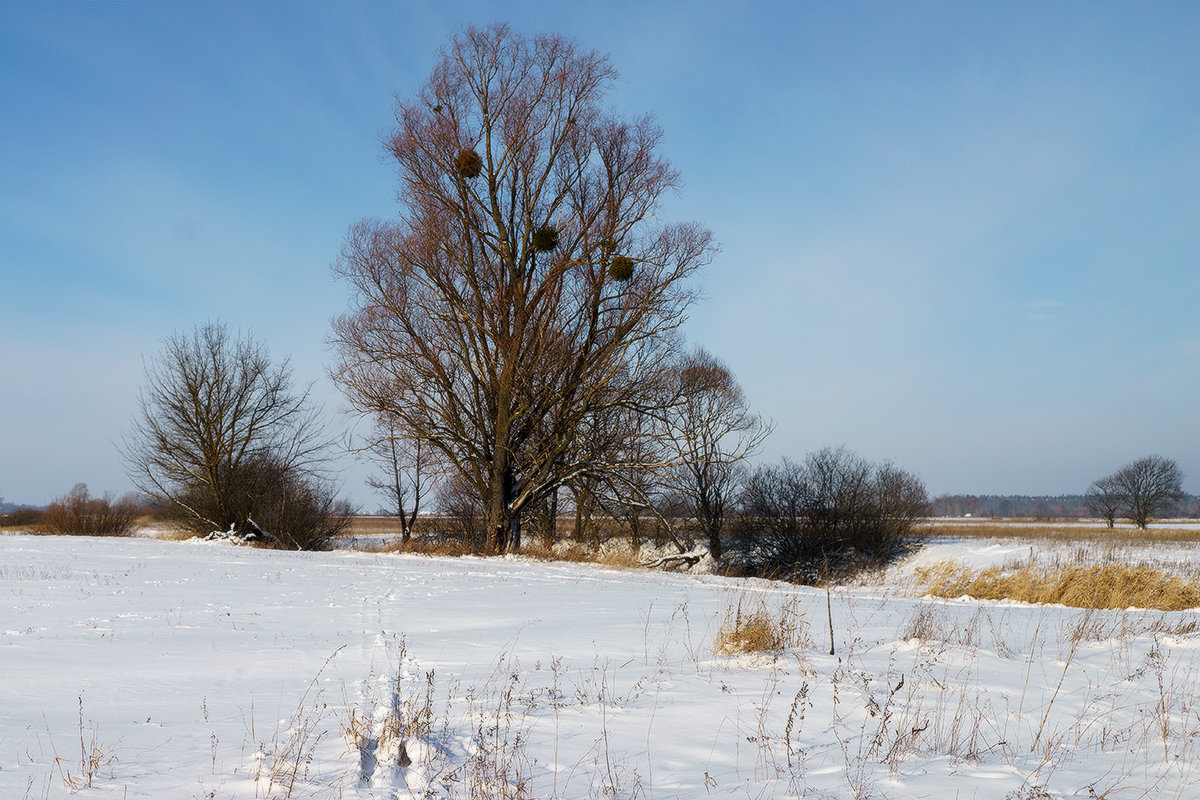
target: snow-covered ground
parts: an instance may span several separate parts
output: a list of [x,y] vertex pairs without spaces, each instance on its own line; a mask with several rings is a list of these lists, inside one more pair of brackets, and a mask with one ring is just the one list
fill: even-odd
[[[351,552],[293,553],[189,542],[0,535],[0,798],[279,798],[535,797],[540,798],[889,798],[1200,797],[1200,641],[1198,612],[1101,611],[916,597],[908,577],[913,565],[955,556],[977,566],[1029,557],[1030,542],[936,542],[878,582],[832,590],[824,591],[764,582],[505,559],[444,559]],[[804,646],[776,657],[716,656],[714,635],[736,602],[798,609],[808,626]],[[1159,562],[1195,558],[1195,549],[1178,544],[1153,554]],[[828,612],[832,615],[835,655],[830,655]]]

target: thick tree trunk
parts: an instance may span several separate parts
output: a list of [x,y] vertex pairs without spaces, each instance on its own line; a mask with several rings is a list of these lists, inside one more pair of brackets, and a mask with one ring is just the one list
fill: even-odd
[[502,554],[519,551],[521,546],[521,510],[512,506],[513,478],[510,470],[502,471],[496,469],[493,479],[493,486],[487,509],[485,524],[487,535],[486,550],[491,553]]
[[720,534],[723,524],[722,517],[707,498],[703,496],[697,510],[697,515],[707,535],[711,556],[718,561],[722,554]]
[[711,556],[718,561],[722,555],[722,550],[719,530],[714,530],[710,527],[708,531],[708,539]]
[[508,552],[511,542],[510,535],[512,524],[511,499],[513,479],[509,453],[505,447],[496,447],[490,476],[485,519],[486,537],[486,550],[491,553],[501,553]]

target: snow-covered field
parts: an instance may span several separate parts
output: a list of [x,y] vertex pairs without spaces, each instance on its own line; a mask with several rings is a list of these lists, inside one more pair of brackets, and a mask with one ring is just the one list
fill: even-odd
[[[828,598],[837,653],[830,656],[826,593],[782,584],[505,559],[443,559],[349,552],[291,553],[188,542],[0,535],[0,798],[283,798],[529,797],[534,798],[891,798],[1200,797],[1200,635],[1198,613],[1110,612],[914,597],[908,563],[878,583],[835,589]],[[807,623],[807,643],[777,657],[715,656],[714,635],[736,602],[797,609]],[[1030,542],[936,542],[914,558],[922,564],[956,556],[977,566],[1029,555]],[[1195,549],[1179,544],[1153,554],[1158,562],[1195,558]]]

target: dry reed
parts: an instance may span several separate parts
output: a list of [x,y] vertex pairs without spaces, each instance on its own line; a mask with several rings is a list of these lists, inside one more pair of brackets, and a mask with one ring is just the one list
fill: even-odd
[[1176,611],[1200,607],[1200,583],[1175,576],[1145,565],[1112,564],[1088,565],[1042,566],[1031,564],[1013,568],[992,567],[976,571],[956,561],[948,560],[915,570],[918,583],[930,595],[951,598],[967,595],[977,599],[1014,600],[1038,604],[1050,603],[1082,608],[1108,609],[1141,608]]

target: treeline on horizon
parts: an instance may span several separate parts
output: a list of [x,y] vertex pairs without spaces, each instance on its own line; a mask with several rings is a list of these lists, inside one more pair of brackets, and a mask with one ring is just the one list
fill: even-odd
[[[963,517],[1030,518],[1038,520],[1094,518],[1095,514],[1090,511],[1086,494],[1074,494],[1048,496],[1028,495],[981,495],[947,494],[936,497],[931,502],[933,517]],[[1200,518],[1200,495],[1189,495],[1176,505],[1173,517],[1191,519]]]
[[[1045,496],[1041,495],[988,495],[948,494],[936,497],[931,502],[931,515],[935,517],[1014,517],[1040,519],[1071,519],[1091,517],[1085,495],[1079,494]],[[1179,518],[1195,519],[1200,518],[1200,495],[1190,495],[1176,506],[1175,516]],[[21,510],[45,511],[45,506],[0,501],[0,514],[6,515]],[[366,516],[376,516],[367,512]]]

